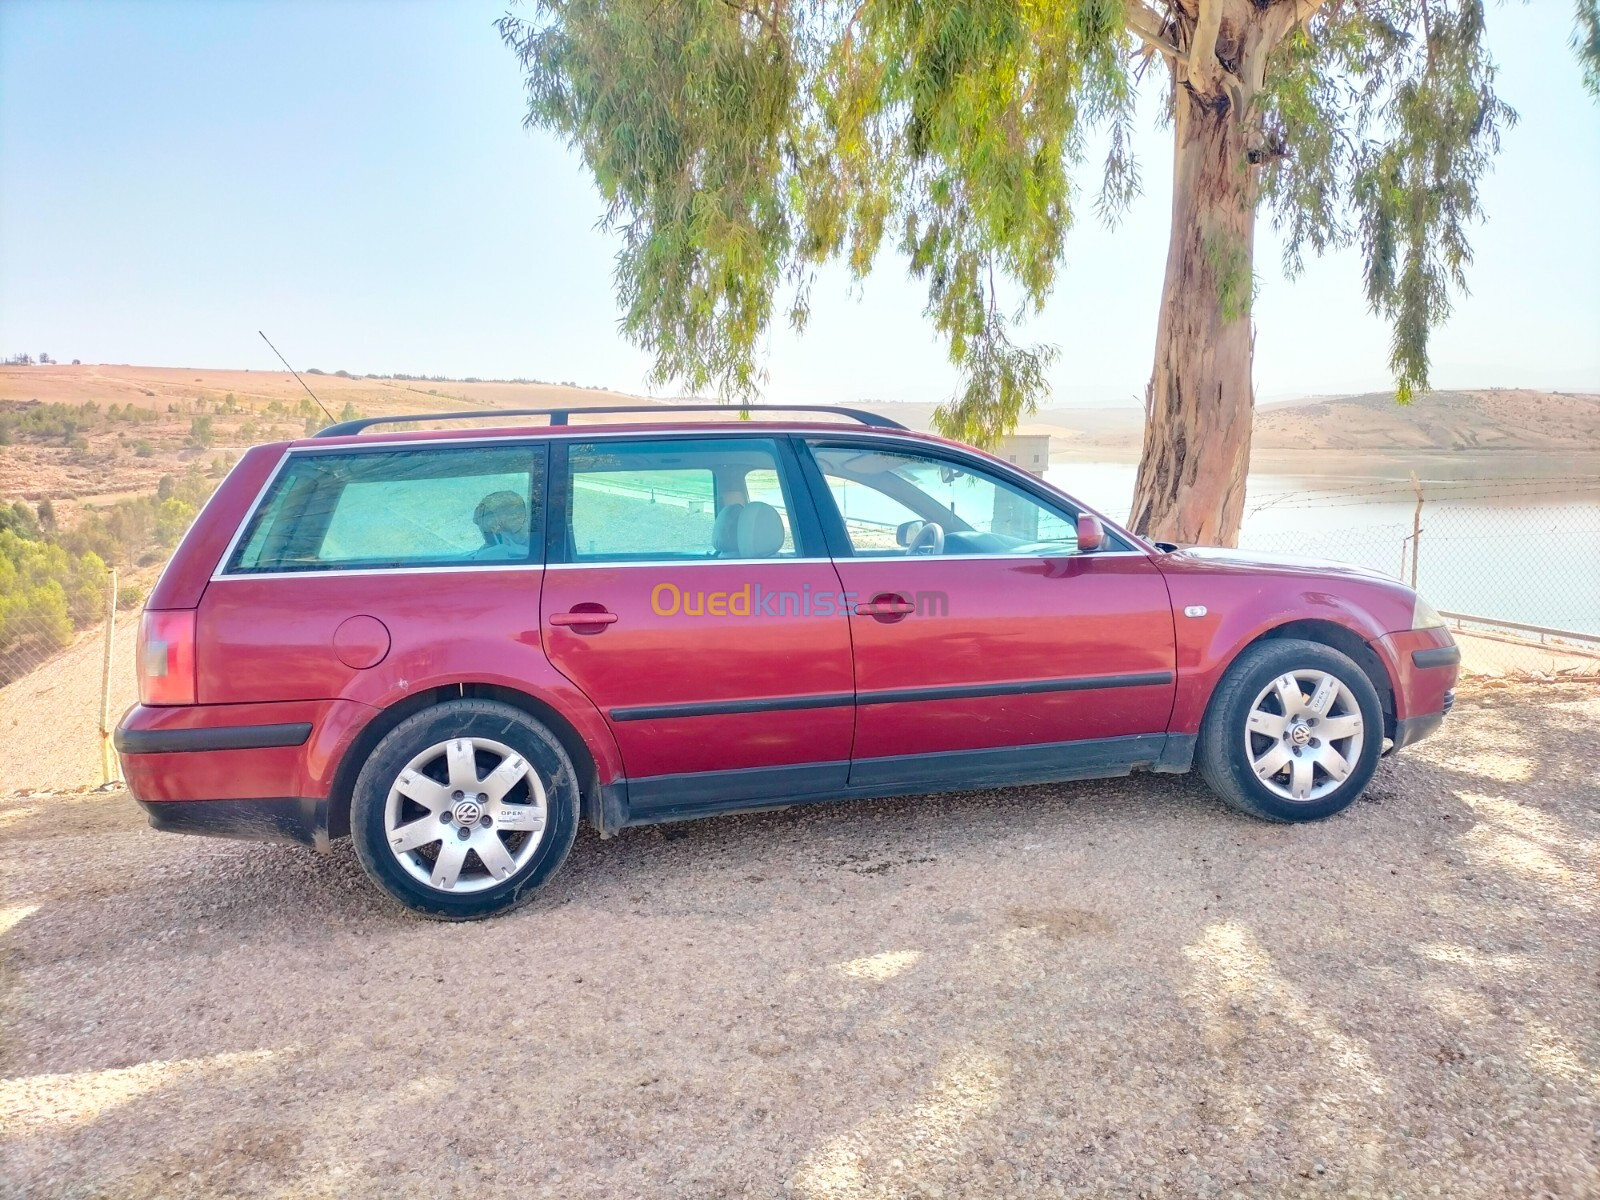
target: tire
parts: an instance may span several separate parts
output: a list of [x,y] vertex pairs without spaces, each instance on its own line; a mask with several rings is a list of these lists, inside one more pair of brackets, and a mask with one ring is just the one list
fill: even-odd
[[1363,792],[1375,771],[1382,747],[1382,713],[1377,692],[1365,672],[1347,656],[1326,645],[1305,640],[1273,639],[1249,647],[1230,665],[1213,694],[1201,727],[1197,754],[1202,775],[1213,791],[1231,806],[1263,820],[1299,822],[1324,819],[1346,808]]
[[496,701],[457,699],[428,708],[402,721],[378,743],[359,773],[352,798],[351,827],[356,854],[369,877],[394,900],[429,918],[470,921],[504,912],[526,902],[555,874],[570,852],[578,821],[579,792],[572,762],[554,734],[523,711]]

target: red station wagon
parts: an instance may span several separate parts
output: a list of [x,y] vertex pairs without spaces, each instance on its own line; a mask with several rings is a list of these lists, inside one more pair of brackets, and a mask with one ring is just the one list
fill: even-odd
[[[1270,821],[1311,821],[1343,810],[1366,788],[1381,755],[1435,731],[1451,704],[1460,654],[1439,616],[1407,586],[1356,568],[1146,542],[1013,465],[850,409],[782,409],[805,417],[734,422],[673,414],[706,405],[363,419],[247,452],[203,510],[151,594],[138,637],[140,700],[115,736],[130,789],[157,829],[326,845],[348,833],[369,876],[393,898],[428,916],[463,920],[504,910],[530,897],[564,862],[581,818],[606,837],[624,828],[734,810],[1199,768],[1225,802]],[[548,417],[518,428],[364,432],[401,420],[434,425],[467,417]],[[608,423],[570,423],[601,411]]]

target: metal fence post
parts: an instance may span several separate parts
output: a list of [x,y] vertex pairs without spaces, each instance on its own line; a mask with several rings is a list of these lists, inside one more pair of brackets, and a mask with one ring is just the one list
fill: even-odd
[[102,784],[108,784],[119,778],[118,769],[111,745],[110,716],[110,696],[115,624],[117,612],[118,590],[117,571],[113,568],[110,575],[109,598],[104,645],[101,698],[99,724],[102,775]]
[[1418,580],[1418,562],[1421,527],[1420,523],[1424,500],[1422,487],[1414,470],[1409,473],[1416,496],[1411,543],[1411,559],[1410,586],[1416,591]]

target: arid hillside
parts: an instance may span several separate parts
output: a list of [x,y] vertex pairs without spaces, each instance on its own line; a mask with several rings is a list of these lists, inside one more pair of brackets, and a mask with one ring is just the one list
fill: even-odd
[[[75,502],[102,502],[154,490],[160,478],[198,465],[214,472],[251,444],[283,438],[295,438],[328,423],[323,411],[288,372],[52,364],[0,367],[0,498],[67,502],[61,513],[69,520]],[[561,384],[368,379],[318,373],[306,375],[307,382],[334,418],[475,409],[602,406],[638,402],[636,396]]]
[[[1388,392],[1338,397],[1319,397],[1261,405],[1255,416],[1254,448],[1261,450],[1379,451],[1387,453],[1509,451],[1600,451],[1600,394],[1516,389],[1434,392],[1401,407]],[[1037,412],[1027,428],[1055,436],[1057,453],[1132,452],[1140,445],[1143,412],[1132,408],[1052,408]]]
[[1437,391],[1424,396],[1402,408],[1388,392],[1265,405],[1256,413],[1255,446],[1268,449],[1493,451],[1498,450],[1600,450],[1600,395],[1512,389],[1492,389],[1476,391]]

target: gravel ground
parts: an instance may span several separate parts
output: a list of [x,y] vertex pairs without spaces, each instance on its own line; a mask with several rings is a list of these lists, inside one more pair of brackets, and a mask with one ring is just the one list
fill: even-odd
[[0,800],[0,1000],[6,1036],[0,1059],[1,1189],[31,1196],[520,1196],[1600,1195],[1600,794],[1595,775],[1600,695],[1592,686],[1506,687],[1469,697],[1439,737],[1385,765],[1366,800],[1323,825],[1277,828],[1232,815],[1191,779],[1160,777],[802,810],[580,840],[570,863],[539,902],[505,919],[459,927],[418,922],[376,897],[345,845],[331,855],[154,834],[122,794]]

